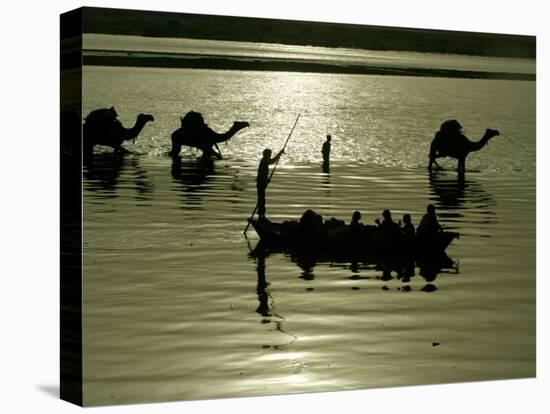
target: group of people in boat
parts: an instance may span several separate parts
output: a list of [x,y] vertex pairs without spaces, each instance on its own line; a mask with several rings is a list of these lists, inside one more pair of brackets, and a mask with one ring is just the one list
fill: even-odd
[[[403,219],[396,222],[393,220],[390,209],[385,209],[382,213],[383,218],[381,222],[378,218],[374,220],[380,231],[389,234],[400,234],[407,239],[412,239],[416,236],[423,238],[430,238],[435,236],[443,230],[437,219],[436,210],[434,204],[428,204],[426,211],[419,224],[416,230],[412,220],[411,215],[407,213],[403,215]],[[353,228],[360,228],[364,224],[360,223],[361,215],[359,211],[355,211],[352,216],[350,226]]]
[[[403,215],[402,221],[394,222],[390,209],[385,209],[382,213],[382,220],[378,219],[373,220],[375,224],[365,224],[361,222],[362,216],[361,211],[354,211],[348,227],[351,234],[359,235],[371,232],[377,232],[386,236],[390,239],[397,238],[407,241],[413,241],[417,237],[423,239],[430,239],[435,237],[444,230],[439,223],[437,218],[435,206],[432,204],[428,204],[426,211],[416,229],[413,223],[411,215],[407,213]],[[323,217],[312,210],[308,208],[303,214],[300,219],[298,224],[303,232],[311,234],[319,233],[326,230],[331,231],[346,225],[345,221],[332,218],[323,222]]]

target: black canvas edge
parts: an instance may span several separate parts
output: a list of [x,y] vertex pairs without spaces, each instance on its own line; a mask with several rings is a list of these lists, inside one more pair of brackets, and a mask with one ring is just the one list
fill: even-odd
[[[60,228],[60,399],[83,406],[83,363],[82,340],[82,181],[82,141],[74,137],[81,137],[82,100],[82,9],[76,9],[60,15]],[[71,73],[70,79],[63,74]]]

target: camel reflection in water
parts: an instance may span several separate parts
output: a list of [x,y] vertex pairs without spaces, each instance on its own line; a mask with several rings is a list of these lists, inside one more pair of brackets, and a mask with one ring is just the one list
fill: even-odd
[[447,227],[451,229],[457,228],[461,221],[465,221],[482,225],[497,224],[496,203],[491,194],[484,190],[481,184],[475,181],[470,178],[466,179],[463,173],[457,175],[440,171],[429,173],[430,199],[436,206],[438,213],[442,220],[448,223],[457,223]]
[[[180,208],[188,210],[205,210],[203,198],[208,198],[208,193],[222,191],[241,192],[246,189],[246,185],[240,177],[238,168],[231,168],[226,164],[220,165],[216,165],[216,161],[208,157],[190,158],[172,157],[171,164],[171,174],[174,184],[176,184],[175,192],[179,194],[181,198]],[[236,198],[229,197],[228,202],[235,203]],[[232,178],[227,181],[225,179],[229,174]]]
[[181,195],[182,202],[180,208],[185,209],[203,209],[202,204],[202,195],[206,192],[211,189],[211,180],[216,174],[214,161],[210,158],[206,157],[202,157],[197,159],[183,159],[179,157],[172,157],[171,171],[171,175],[174,181],[179,187],[178,191]]
[[[85,163],[83,173],[86,185],[86,189],[104,197],[115,198],[119,196],[119,191],[120,187],[129,188],[135,189],[135,200],[139,202],[148,201],[152,200],[154,186],[151,179],[140,165],[138,156],[132,154],[116,152],[95,153],[92,158]],[[128,178],[123,176],[128,174]]]

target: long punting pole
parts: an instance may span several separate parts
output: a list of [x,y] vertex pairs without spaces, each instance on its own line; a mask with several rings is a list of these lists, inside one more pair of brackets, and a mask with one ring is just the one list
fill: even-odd
[[[301,113],[299,113],[291,130],[288,137],[287,138],[283,147],[283,151],[284,151],[295,128],[300,117]],[[246,226],[243,233],[246,235],[248,229],[250,225],[250,221],[253,219],[258,207],[257,203]],[[280,157],[276,162],[272,170],[268,180],[268,184],[269,184],[278,164]]]

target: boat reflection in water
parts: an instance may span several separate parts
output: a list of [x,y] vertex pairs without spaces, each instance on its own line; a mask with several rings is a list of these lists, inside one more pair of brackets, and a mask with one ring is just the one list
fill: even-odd
[[266,281],[265,267],[266,269],[265,260],[270,253],[264,249],[254,249],[248,254],[250,258],[256,261],[257,279],[257,285],[256,290],[259,304],[255,311],[262,316],[261,323],[264,324],[275,323],[275,330],[289,337],[289,340],[274,344],[262,344],[263,349],[271,348],[279,350],[283,349],[296,341],[298,337],[284,329],[284,323],[286,319],[276,311],[274,301],[269,289],[270,283]]
[[[266,258],[273,254],[283,254],[299,267],[302,271],[299,277],[307,282],[315,280],[314,268],[332,267],[349,268],[353,274],[349,279],[357,281],[374,279],[385,282],[395,279],[400,280],[403,284],[396,289],[406,292],[412,291],[411,280],[418,274],[426,283],[419,290],[426,292],[433,292],[437,289],[434,283],[439,274],[459,274],[459,265],[443,251],[432,254],[415,255],[411,254],[393,255],[377,255],[369,256],[368,252],[361,254],[354,253],[348,256],[336,253],[332,254],[326,251],[320,253],[309,250],[291,250],[274,247],[263,242],[259,241],[255,248],[249,254],[249,258],[256,260],[258,277],[257,291],[260,304],[256,311],[264,316],[271,316],[272,310],[269,304],[268,283],[266,279]],[[389,290],[385,283],[381,283],[381,290]],[[351,289],[358,290],[359,286],[355,286]],[[373,272],[378,274],[372,277]],[[362,276],[363,272],[369,274]],[[307,290],[313,290],[312,286]]]

